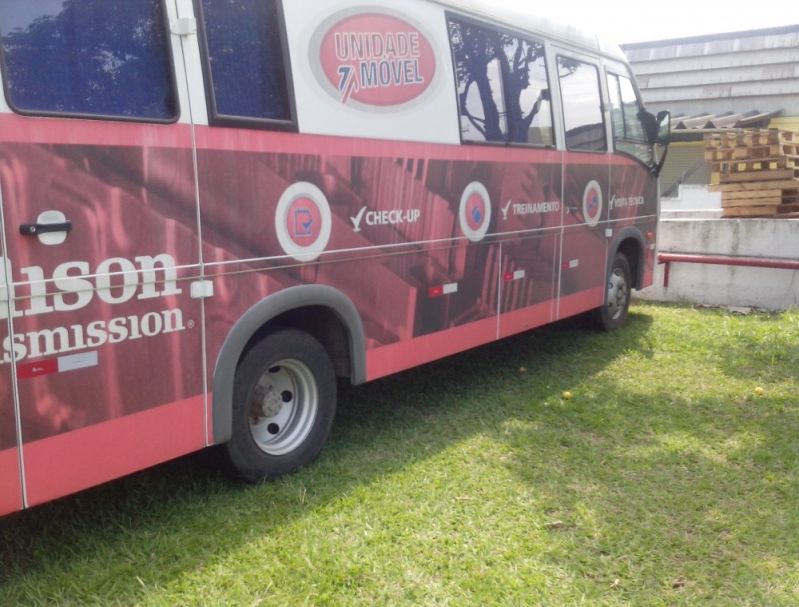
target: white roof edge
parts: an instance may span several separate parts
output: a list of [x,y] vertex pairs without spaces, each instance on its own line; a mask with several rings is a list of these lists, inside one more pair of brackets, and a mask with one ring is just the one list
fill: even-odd
[[541,16],[533,12],[503,7],[495,0],[491,2],[487,0],[432,0],[434,3],[499,24],[504,25],[512,29],[528,31],[539,34],[548,39],[558,42],[566,43],[605,55],[621,62],[628,63],[627,57],[618,45],[606,41],[594,34],[568,24],[557,22]]

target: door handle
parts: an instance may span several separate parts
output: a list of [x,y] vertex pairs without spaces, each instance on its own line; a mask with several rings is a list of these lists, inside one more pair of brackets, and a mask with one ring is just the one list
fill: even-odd
[[72,222],[69,220],[57,223],[44,223],[24,224],[20,225],[20,233],[24,236],[34,237],[42,234],[63,232],[70,233],[73,228]]

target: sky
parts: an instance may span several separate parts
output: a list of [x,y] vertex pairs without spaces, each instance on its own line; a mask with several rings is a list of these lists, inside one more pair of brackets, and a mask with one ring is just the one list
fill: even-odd
[[534,6],[541,14],[554,20],[573,24],[585,30],[598,33],[608,40],[619,44],[644,41],[649,41],[726,32],[775,27],[799,23],[799,13],[791,20],[785,20],[790,13],[786,8],[778,8],[779,4],[768,4],[769,9],[755,10],[751,5],[741,5],[734,2],[713,0],[671,0],[667,2],[656,2],[643,0],[595,0],[588,2],[584,0],[562,0],[558,2],[535,2],[531,0],[497,0],[511,7],[522,10],[530,10]]

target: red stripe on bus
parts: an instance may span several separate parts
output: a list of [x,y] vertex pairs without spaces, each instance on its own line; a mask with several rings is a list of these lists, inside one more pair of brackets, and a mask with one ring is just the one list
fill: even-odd
[[21,489],[19,477],[19,464],[18,453],[16,449],[11,449],[0,452],[0,516],[22,509],[22,502]]
[[25,470],[29,505],[34,506],[103,483],[201,449],[205,447],[204,429],[203,396],[199,396],[25,445],[24,444]]
[[92,145],[112,147],[134,147],[191,148],[191,126],[187,124],[170,124],[166,125],[116,122],[104,120],[94,120],[24,117],[13,114],[0,114],[0,142],[11,143],[28,143],[50,145]]
[[[370,350],[367,353],[367,376],[369,381],[377,379],[495,341],[497,337],[497,318],[492,316],[466,325]],[[500,320],[500,338],[507,337],[543,326],[555,320],[552,309],[553,302],[547,301],[533,306],[501,315]],[[572,316],[600,306],[604,303],[604,289],[599,287],[561,298],[561,318]]]
[[472,322],[466,325],[370,350],[367,353],[367,376],[370,381],[376,379],[482,345],[496,339],[497,321],[496,317],[492,317]]
[[602,286],[592,289],[566,296],[560,298],[559,306],[560,312],[558,319],[564,319],[593,309],[603,305],[605,297],[605,290]]
[[500,337],[507,337],[545,325],[553,320],[553,308],[551,300],[536,305],[522,309],[503,314],[500,319]]
[[[317,154],[349,157],[414,158],[475,162],[560,164],[564,157],[568,165],[634,165],[634,160],[619,155],[565,153],[552,149],[398,141],[336,136],[286,133],[253,129],[235,129],[216,127],[196,126],[197,149],[290,154]],[[181,123],[164,125],[141,123],[129,123],[97,120],[25,117],[13,114],[1,114],[0,119],[0,141],[18,143],[136,147],[191,148],[191,125]]]
[[[229,129],[214,127],[197,127],[197,145],[200,150],[228,150],[235,151],[294,154],[315,154],[325,156],[396,158],[427,158],[441,160],[476,162],[561,164],[563,152],[554,149],[450,144],[443,143],[411,142],[362,138],[273,132],[266,135],[258,130],[246,129]],[[604,163],[608,163],[608,157],[604,156]],[[625,164],[629,163],[628,159],[623,159]]]

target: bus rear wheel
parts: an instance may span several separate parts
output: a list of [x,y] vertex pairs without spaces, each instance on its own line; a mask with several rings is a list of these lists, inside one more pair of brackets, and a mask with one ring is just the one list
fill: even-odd
[[319,454],[329,435],[335,414],[337,390],[333,366],[323,346],[313,337],[301,331],[288,329],[271,333],[253,347],[242,359],[236,373],[233,407],[233,436],[226,446],[228,458],[237,474],[251,482],[274,478],[294,471],[313,462]]
[[625,255],[619,252],[615,256],[607,278],[606,285],[605,304],[593,311],[590,318],[591,324],[594,328],[603,331],[613,331],[624,325],[627,320],[632,292],[632,285],[630,265]]

